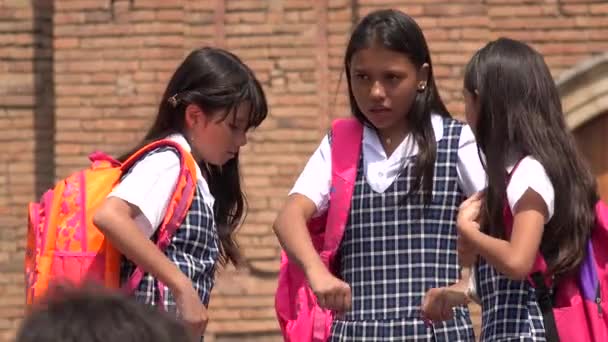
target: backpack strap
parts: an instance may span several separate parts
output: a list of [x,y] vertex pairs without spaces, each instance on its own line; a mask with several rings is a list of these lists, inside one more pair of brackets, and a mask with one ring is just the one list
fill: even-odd
[[544,273],[538,271],[531,274],[529,278],[529,282],[532,281],[532,285],[536,290],[537,300],[543,319],[543,323],[545,331],[545,335],[547,342],[558,342],[560,341],[553,311],[553,291],[545,284]]
[[[163,147],[169,147],[173,148],[178,152],[178,156],[180,160],[180,171],[176,186],[170,199],[164,219],[157,231],[156,245],[163,252],[169,244],[172,237],[186,216],[195,193],[197,176],[196,173],[196,163],[192,155],[179,144],[173,141],[166,139],[162,139],[151,143],[143,147],[132,155],[120,166],[123,173],[133,166],[135,162],[139,160],[153,150]],[[141,281],[144,275],[143,270],[138,265],[123,287],[128,293],[132,293]],[[159,301],[162,304],[164,295],[164,284],[157,279],[160,294]]]
[[[363,130],[363,125],[353,118],[349,119],[337,119],[332,124],[331,148],[332,172],[329,206],[327,214],[323,246],[320,256],[324,263],[331,269],[338,248],[342,239],[347,221],[350,208],[351,199],[356,179],[358,163],[361,149]],[[316,305],[313,316],[312,341],[327,341],[327,318],[330,313]]]
[[323,251],[332,259],[342,239],[350,208],[352,194],[354,190],[354,185],[356,180],[358,164],[361,150],[363,127],[361,123],[355,119],[337,119],[332,124],[332,142],[331,147],[332,175],[329,206],[328,212]]

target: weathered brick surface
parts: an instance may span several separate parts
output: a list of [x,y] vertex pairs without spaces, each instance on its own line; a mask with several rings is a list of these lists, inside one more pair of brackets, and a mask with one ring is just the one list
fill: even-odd
[[555,77],[576,65],[608,49],[608,7],[603,1],[445,0],[242,0],[236,1],[88,0],[34,1],[0,0],[0,140],[5,151],[0,157],[0,339],[8,340],[23,313],[21,272],[26,203],[36,197],[54,181],[86,165],[88,152],[98,149],[117,154],[139,141],[154,116],[161,92],[175,66],[191,49],[204,45],[220,45],[236,53],[255,70],[267,93],[271,107],[271,115],[253,135],[243,154],[243,174],[250,205],[249,216],[238,237],[248,261],[242,270],[221,270],[213,297],[208,339],[212,341],[280,341],[272,307],[279,253],[278,245],[271,231],[271,224],[291,184],[325,132],[332,118],[348,115],[342,55],[353,23],[373,9],[392,7],[399,8],[415,17],[422,27],[431,47],[435,72],[442,96],[455,115],[462,118],[463,107],[461,94],[462,68],[472,53],[490,39],[507,36],[528,41],[545,55]]

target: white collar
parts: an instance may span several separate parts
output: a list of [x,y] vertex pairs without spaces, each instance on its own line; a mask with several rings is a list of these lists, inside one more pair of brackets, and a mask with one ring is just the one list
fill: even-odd
[[[396,155],[402,158],[407,158],[416,155],[419,149],[413,138],[413,136],[410,132],[403,140],[395,150],[391,156]],[[366,126],[364,126],[363,139],[363,144],[368,146],[373,150],[386,158],[386,154],[378,136],[374,129]],[[443,137],[443,117],[437,114],[431,114],[431,123],[433,128],[436,141],[439,142]]]

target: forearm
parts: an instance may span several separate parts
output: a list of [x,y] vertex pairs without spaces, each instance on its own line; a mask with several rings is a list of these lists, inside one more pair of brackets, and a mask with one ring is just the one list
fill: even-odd
[[490,264],[494,267],[501,273],[512,279],[524,279],[531,267],[531,264],[523,262],[519,254],[515,249],[510,242],[487,235],[477,230],[470,230],[465,233],[465,237],[477,252],[482,257]]
[[95,215],[94,220],[95,224],[116,249],[126,256],[130,260],[147,272],[151,274],[162,282],[175,292],[190,281],[186,275],[171,261],[166,257],[150,239],[143,234],[132,218],[128,215],[128,211],[124,208],[120,209],[115,207],[121,205],[119,204],[109,208],[103,205]]
[[320,258],[318,253],[314,247],[311,237],[307,227],[307,220],[305,216],[295,208],[291,208],[287,205],[279,214],[274,224],[273,228],[281,245],[291,260],[301,267],[307,275],[312,270],[317,269],[320,267],[325,267]]

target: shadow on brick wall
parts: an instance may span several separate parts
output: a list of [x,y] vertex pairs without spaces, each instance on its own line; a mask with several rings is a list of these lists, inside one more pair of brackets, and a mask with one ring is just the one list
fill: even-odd
[[34,20],[34,58],[33,63],[35,95],[34,112],[34,152],[35,196],[38,197],[54,183],[55,173],[54,142],[55,120],[55,99],[53,62],[54,58],[53,45],[53,18],[54,8],[53,1],[46,1],[32,0],[32,4]]

